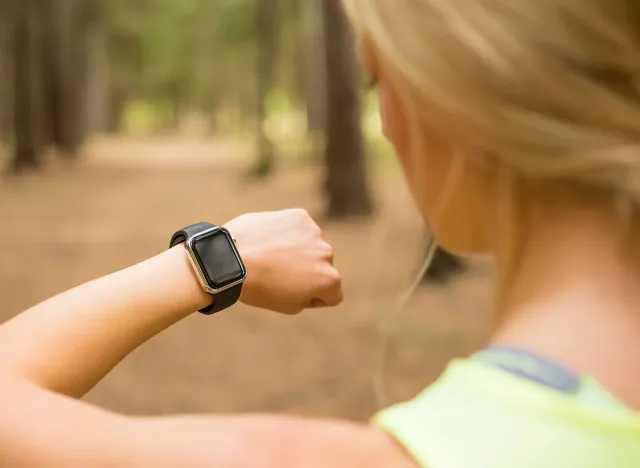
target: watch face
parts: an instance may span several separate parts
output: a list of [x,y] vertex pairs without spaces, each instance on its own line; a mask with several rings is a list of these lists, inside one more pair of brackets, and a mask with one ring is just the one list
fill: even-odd
[[202,237],[196,238],[192,245],[192,249],[209,286],[216,290],[223,289],[243,279],[246,273],[236,249],[233,240],[226,230],[218,229]]

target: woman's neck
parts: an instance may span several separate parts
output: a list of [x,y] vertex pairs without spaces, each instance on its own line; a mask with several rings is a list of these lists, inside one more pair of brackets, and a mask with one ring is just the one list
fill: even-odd
[[511,285],[505,297],[505,311],[502,323],[492,340],[492,344],[521,346],[544,354],[570,367],[578,372],[590,375],[633,409],[640,410],[640,254],[629,246],[623,247],[613,223],[592,212],[578,212],[569,216],[539,217],[529,227],[526,242],[521,252]]

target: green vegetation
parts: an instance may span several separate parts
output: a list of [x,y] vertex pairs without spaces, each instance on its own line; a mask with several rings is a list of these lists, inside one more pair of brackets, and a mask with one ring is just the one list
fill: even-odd
[[229,112],[228,107],[239,107],[247,117],[253,113],[255,94],[255,70],[256,41],[253,0],[150,0],[134,3],[123,0],[107,2],[107,24],[110,37],[110,77],[113,86],[117,87],[127,101],[135,101],[134,106],[126,105],[126,113],[134,113],[123,119],[125,130],[139,131],[140,120],[145,131],[160,130],[189,112]]

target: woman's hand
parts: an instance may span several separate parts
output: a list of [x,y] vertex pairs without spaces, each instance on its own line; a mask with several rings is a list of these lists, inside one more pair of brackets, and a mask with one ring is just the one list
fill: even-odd
[[244,286],[241,301],[248,305],[287,314],[296,314],[308,308],[332,306],[338,305],[343,299],[340,275],[333,265],[333,248],[322,238],[322,231],[305,210],[294,209],[284,211],[247,214],[234,219],[225,225],[236,239],[238,249],[247,268],[248,276]]

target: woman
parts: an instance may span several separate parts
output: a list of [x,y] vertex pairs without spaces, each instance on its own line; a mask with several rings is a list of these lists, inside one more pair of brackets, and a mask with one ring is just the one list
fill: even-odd
[[[208,303],[178,247],[143,265],[68,293],[17,318],[0,332],[1,361],[6,371],[0,389],[0,466],[287,466],[350,467],[361,466],[498,467],[640,467],[640,378],[640,223],[638,205],[640,198],[640,7],[624,0],[475,0],[343,0],[361,39],[367,68],[380,90],[386,134],[396,149],[416,200],[443,247],[459,253],[491,253],[497,264],[496,327],[489,347],[468,359],[453,362],[439,381],[414,400],[382,412],[368,428],[330,421],[245,416],[241,418],[132,418],[109,414],[70,399],[86,392],[128,351],[189,312]],[[244,298],[252,304],[296,311],[308,305],[339,302],[337,275],[330,267],[330,254],[311,222],[298,220],[295,230],[314,232],[295,245],[281,245],[272,256],[270,241],[247,238],[274,223],[250,217],[230,225],[250,271]],[[296,286],[311,284],[292,304],[286,301],[293,288],[283,281],[273,292],[263,286],[291,264],[277,257],[286,254],[305,258]],[[155,280],[167,288],[150,291],[141,278]]]
[[545,0],[528,2],[513,0],[398,0],[344,0],[351,18],[362,39],[366,65],[380,91],[386,136],[393,142],[415,198],[442,246],[458,253],[492,253],[497,264],[496,325],[489,348],[467,360],[452,363],[440,380],[414,401],[383,412],[375,421],[396,438],[419,464],[432,467],[640,467],[640,380],[635,377],[640,370],[640,87],[640,4],[619,0]]

